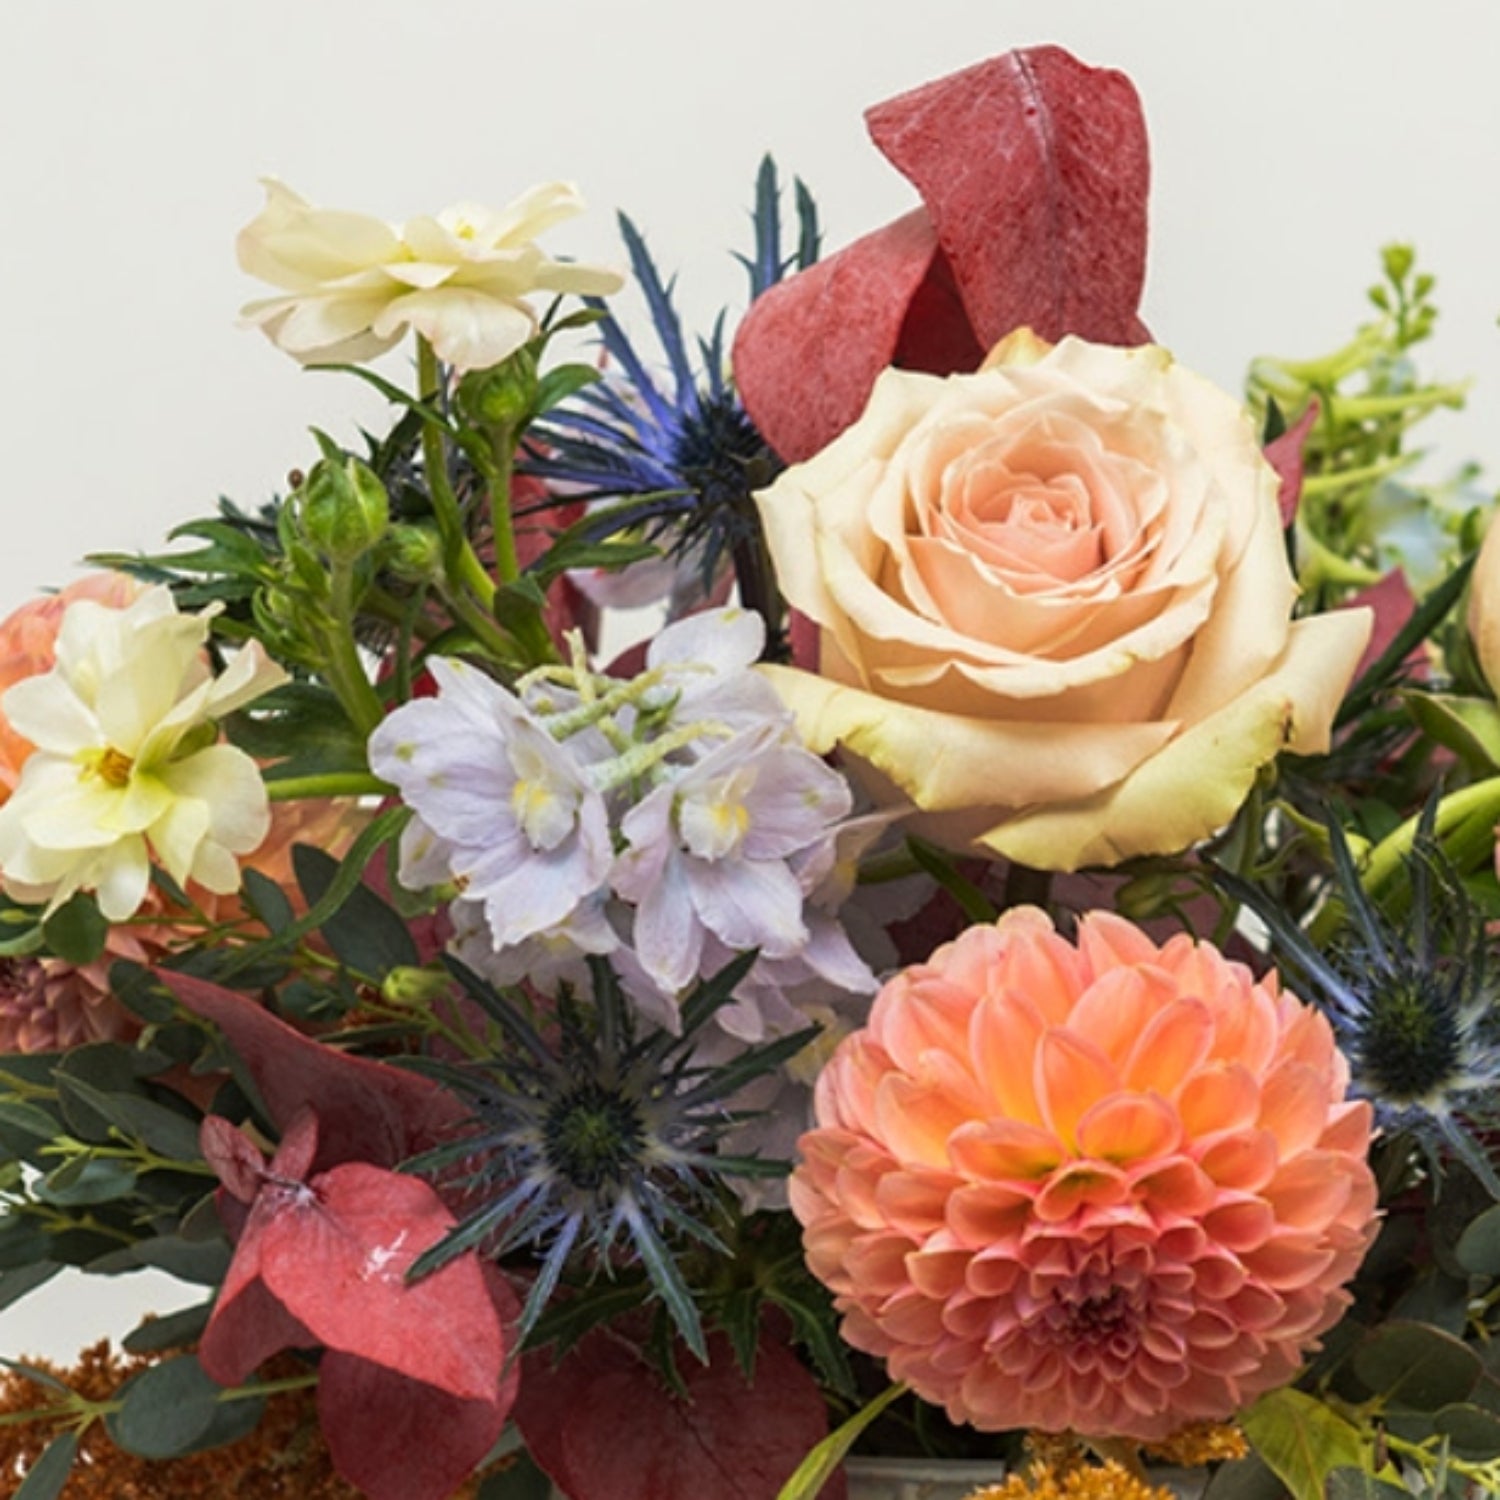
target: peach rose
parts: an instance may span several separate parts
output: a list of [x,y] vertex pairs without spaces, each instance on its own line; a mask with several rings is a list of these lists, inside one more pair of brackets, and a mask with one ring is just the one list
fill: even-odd
[[941,378],[891,369],[880,378],[862,418],[813,459],[792,467],[756,498],[786,599],[819,627],[820,673],[767,667],[809,743],[822,753],[840,744],[886,800],[901,796],[929,815],[922,832],[956,849],[977,845],[1026,865],[1063,870],[1182,850],[1225,825],[1277,752],[1320,753],[1371,628],[1368,610],[1290,619],[1296,593],[1277,512],[1278,481],[1238,403],[1152,345],[1124,350],[1068,338],[1051,347],[1024,329],[1000,343],[978,373]]

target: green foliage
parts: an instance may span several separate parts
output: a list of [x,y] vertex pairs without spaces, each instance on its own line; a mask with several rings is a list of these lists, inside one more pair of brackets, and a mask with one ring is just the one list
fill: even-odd
[[1464,516],[1484,499],[1472,490],[1477,471],[1469,467],[1443,485],[1419,481],[1410,472],[1423,454],[1409,447],[1410,431],[1437,409],[1462,407],[1467,386],[1424,381],[1410,351],[1430,336],[1438,313],[1432,301],[1434,277],[1417,271],[1411,246],[1391,244],[1382,253],[1382,281],[1367,294],[1377,314],[1344,347],[1307,361],[1264,357],[1253,362],[1246,385],[1250,405],[1263,428],[1282,416],[1294,421],[1315,404],[1317,413],[1304,447],[1305,475],[1294,545],[1299,577],[1317,607],[1325,607],[1400,565],[1421,594],[1455,561]]

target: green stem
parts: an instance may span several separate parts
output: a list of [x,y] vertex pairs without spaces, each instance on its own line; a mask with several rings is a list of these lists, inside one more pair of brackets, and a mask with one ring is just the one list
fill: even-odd
[[286,777],[266,781],[266,789],[270,801],[279,802],[311,798],[355,797],[364,796],[390,796],[395,789],[370,773],[350,771],[314,774],[298,777]]
[[[422,438],[424,469],[435,520],[444,545],[445,569],[455,592],[471,590],[488,612],[493,606],[496,585],[483,568],[468,539],[460,506],[449,480],[444,434],[433,421],[424,422]],[[437,358],[428,341],[418,337],[419,392],[423,401],[435,404],[441,395],[441,380]]]
[[491,437],[493,469],[489,477],[491,518],[497,577],[502,584],[514,582],[520,574],[511,501],[511,491],[514,468],[514,433],[508,425],[495,430]]
[[333,627],[325,634],[324,643],[329,656],[322,669],[351,721],[364,737],[368,736],[385,717],[384,706],[368,676],[353,633],[355,606],[352,571],[347,565],[334,564],[331,577]]

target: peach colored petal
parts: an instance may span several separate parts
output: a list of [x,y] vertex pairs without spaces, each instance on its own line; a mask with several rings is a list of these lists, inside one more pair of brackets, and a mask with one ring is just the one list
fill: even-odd
[[1000,1182],[1038,1181],[1054,1171],[1067,1155],[1055,1132],[1014,1119],[999,1118],[984,1120],[969,1120],[953,1131],[949,1139],[949,1150],[954,1168],[968,1178]]
[[1101,1100],[1087,1111],[1079,1121],[1077,1132],[1078,1150],[1083,1156],[1118,1165],[1126,1165],[1148,1158],[1161,1158],[1175,1152],[1183,1137],[1183,1128],[1176,1112],[1162,1097],[1153,1094],[1121,1092]]
[[1052,1027],[1043,1033],[1038,1042],[1035,1061],[1035,1087],[1043,1120],[1071,1149],[1076,1149],[1077,1124],[1096,1102],[1120,1088],[1120,1075],[1100,1046],[1068,1029]]

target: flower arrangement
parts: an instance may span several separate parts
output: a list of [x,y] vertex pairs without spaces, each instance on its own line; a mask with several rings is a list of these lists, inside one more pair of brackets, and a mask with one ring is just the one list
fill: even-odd
[[[1433,284],[1404,246],[1386,250],[1369,324],[1320,360],[1256,359],[1242,400],[1178,365],[1138,318],[1146,250],[1147,137],[1129,80],[1045,46],[988,61],[873,108],[874,143],[920,191],[923,207],[825,256],[812,195],[799,181],[791,247],[770,160],[757,178],[748,313],[691,344],[640,230],[621,216],[625,252],[660,358],[625,330],[621,273],[542,250],[582,202],[566,183],[398,224],[313,206],[276,181],[238,242],[241,266],[276,290],[244,316],[301,363],[339,367],[389,400],[393,424],[351,446],[323,432],[284,496],[187,522],[163,553],[96,558],[104,572],[21,608],[0,629],[0,1306],[72,1267],[103,1276],[161,1267],[205,1295],[66,1370],[12,1359],[0,1401],[0,1474],[12,1494],[351,1494],[386,1500],[839,1499],[850,1453],[952,1455],[993,1469],[981,1496],[1160,1496],[1147,1459],[1197,1466],[1209,1498],[1500,1494],[1500,1173],[1495,1169],[1500,1028],[1491,974],[1500,792],[1500,546],[1472,470],[1445,484],[1416,477],[1410,429],[1462,389],[1425,380],[1412,354],[1434,323]],[[367,367],[398,346],[413,356],[404,383]],[[655,624],[631,638],[619,621],[646,602]]]

